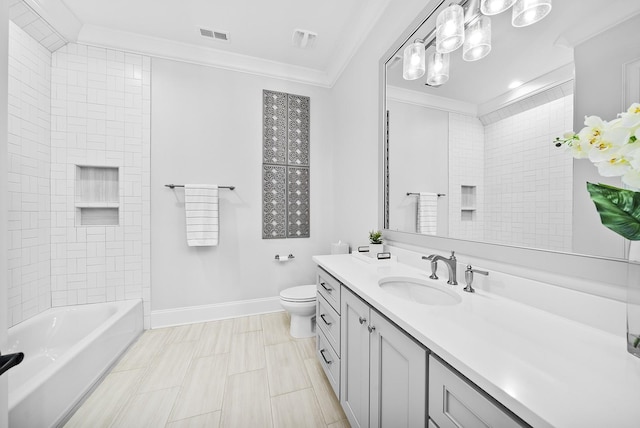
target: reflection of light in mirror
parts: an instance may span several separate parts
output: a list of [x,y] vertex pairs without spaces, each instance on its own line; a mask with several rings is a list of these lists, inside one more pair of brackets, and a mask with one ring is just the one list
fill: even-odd
[[491,50],[491,21],[489,17],[485,16],[481,16],[468,26],[465,41],[463,47],[463,59],[466,61],[473,61],[481,59],[488,55]]
[[441,54],[437,52],[434,52],[429,55],[427,77],[427,84],[434,86],[442,85],[447,82],[449,78],[449,70],[450,58],[449,54]]
[[403,78],[406,80],[414,80],[423,76],[425,72],[425,51],[424,44],[420,42],[415,42],[408,46],[404,51],[403,72]]
[[508,84],[508,89],[514,89],[520,87],[523,83],[523,82],[519,80],[515,80]]

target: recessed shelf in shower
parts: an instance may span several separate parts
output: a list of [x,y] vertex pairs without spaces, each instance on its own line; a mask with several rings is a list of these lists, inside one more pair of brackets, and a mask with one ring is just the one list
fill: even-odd
[[119,225],[119,167],[95,166],[86,166],[76,165],[76,193],[75,197],[76,219],[76,226]]

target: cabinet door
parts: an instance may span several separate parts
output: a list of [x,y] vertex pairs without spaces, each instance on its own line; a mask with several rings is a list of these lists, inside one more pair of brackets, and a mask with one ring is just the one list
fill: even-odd
[[370,427],[425,427],[427,423],[427,351],[411,339],[402,331],[372,309],[370,326],[372,330],[370,348],[371,352],[370,361],[371,384],[370,389]]
[[367,328],[369,324],[369,306],[343,286],[341,302],[341,378],[340,401],[352,427],[364,428],[369,426],[369,332]]

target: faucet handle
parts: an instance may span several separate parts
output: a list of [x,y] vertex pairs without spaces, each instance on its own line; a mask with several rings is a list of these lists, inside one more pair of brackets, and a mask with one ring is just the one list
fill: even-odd
[[473,278],[473,272],[478,273],[483,275],[488,276],[489,272],[476,269],[473,269],[471,265],[469,264],[468,264],[465,271],[465,277],[466,287],[462,289],[467,292],[474,293],[475,291],[472,286]]
[[451,256],[448,258],[451,260],[456,260],[455,253],[455,251],[451,251]]

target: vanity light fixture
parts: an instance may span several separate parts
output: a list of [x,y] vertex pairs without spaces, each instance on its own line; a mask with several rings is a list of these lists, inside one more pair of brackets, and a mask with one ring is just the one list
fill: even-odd
[[453,51],[462,46],[465,37],[464,30],[464,26],[465,20],[463,7],[455,3],[443,10],[438,16],[436,22],[436,50],[440,53],[448,53]]
[[512,13],[512,25],[515,27],[522,27],[534,24],[542,19],[551,11],[552,5],[552,0],[517,0],[513,6]]
[[475,61],[483,58],[488,55],[491,50],[491,21],[488,16],[480,15],[476,20],[469,24],[465,32],[465,40],[463,46],[463,59],[466,61]]
[[449,77],[450,53],[440,53],[435,51],[429,55],[427,71],[427,84],[431,86],[440,86],[448,81]]
[[516,0],[481,0],[480,11],[485,15],[495,15],[503,12],[513,5]]
[[403,78],[406,80],[415,80],[421,77],[425,74],[425,47],[424,42],[420,40],[417,40],[405,48],[403,57]]

